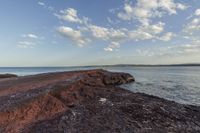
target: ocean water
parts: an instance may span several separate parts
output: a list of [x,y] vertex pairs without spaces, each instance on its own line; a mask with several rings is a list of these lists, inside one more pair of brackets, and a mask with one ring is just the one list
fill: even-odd
[[125,67],[55,67],[51,68],[47,67],[35,68],[0,68],[0,73],[11,73],[16,74],[22,76],[27,75],[31,75],[40,73],[55,72],[61,71],[84,70],[99,68],[102,68],[110,71],[123,72],[129,73],[133,75],[135,77],[136,81],[135,83],[127,84],[121,86],[123,87],[134,92],[139,92],[148,94],[156,96],[181,103],[186,104],[196,105],[200,106],[200,67],[177,67],[173,66],[169,67],[136,67],[129,66]]

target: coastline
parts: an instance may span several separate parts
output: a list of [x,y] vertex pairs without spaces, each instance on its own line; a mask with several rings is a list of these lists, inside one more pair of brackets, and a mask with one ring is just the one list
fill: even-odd
[[183,131],[188,132],[196,132],[200,131],[200,107],[180,104],[160,98],[140,93],[134,93],[116,86],[118,85],[133,82],[134,78],[130,74],[109,72],[104,70],[89,70],[85,71],[60,72],[40,74],[36,75],[11,78],[4,80],[0,80],[0,132],[16,132],[14,133],[29,132],[79,132],[79,131],[86,132],[179,132]]

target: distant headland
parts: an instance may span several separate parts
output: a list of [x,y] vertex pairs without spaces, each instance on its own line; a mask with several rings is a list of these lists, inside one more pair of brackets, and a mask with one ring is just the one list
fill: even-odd
[[178,66],[182,67],[189,66],[200,66],[200,63],[186,63],[184,64],[122,64],[108,65],[98,65],[84,66],[82,67],[132,67],[130,66],[135,67],[169,67]]

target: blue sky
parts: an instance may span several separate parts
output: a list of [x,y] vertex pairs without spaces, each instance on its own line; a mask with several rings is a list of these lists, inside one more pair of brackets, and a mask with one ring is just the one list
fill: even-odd
[[0,66],[65,66],[88,65],[124,64],[166,64],[189,63],[200,63],[200,2],[196,0],[110,0],[61,0],[57,1],[53,0],[33,0],[29,1],[25,0],[1,0],[0,9]]

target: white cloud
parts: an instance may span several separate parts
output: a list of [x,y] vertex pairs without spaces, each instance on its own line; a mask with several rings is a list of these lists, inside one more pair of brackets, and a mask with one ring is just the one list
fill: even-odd
[[33,48],[34,45],[37,45],[33,42],[25,41],[20,41],[17,46],[21,48]]
[[104,50],[108,52],[113,52],[113,49],[109,47],[104,48]]
[[37,35],[33,34],[29,33],[31,34],[26,34],[22,35],[22,37],[34,39],[38,39],[39,37]]
[[107,46],[109,47],[104,48],[104,50],[110,52],[114,51],[114,50],[119,48],[120,46],[121,45],[117,42],[110,42],[112,43]]
[[40,5],[41,6],[49,11],[54,11],[54,7],[48,5],[43,2],[40,2],[39,0],[38,5]]
[[144,49],[138,49],[137,51],[140,56],[157,56],[155,57],[160,56],[174,56],[185,55],[183,56],[188,55],[195,54],[200,52],[200,47],[199,43],[195,42],[190,42],[192,43],[184,44],[177,44],[172,46],[164,47],[160,47]]
[[38,4],[38,5],[43,6],[45,6],[45,3],[39,1]]
[[89,32],[91,32],[91,33],[94,38],[109,42],[110,44],[109,43],[108,47],[104,48],[105,51],[109,51],[111,52],[120,47],[120,43],[126,40],[127,38],[128,40],[128,30],[124,28],[119,29],[107,28],[95,25],[89,25],[88,28],[89,28]]
[[114,50],[119,48],[121,43],[123,43],[128,40],[136,40],[134,41],[142,40],[146,40],[155,39],[165,41],[169,41],[173,37],[172,34],[173,33],[167,33],[160,37],[160,34],[164,32],[164,29],[165,23],[161,22],[159,22],[155,24],[149,24],[138,26],[136,30],[129,30],[125,28],[113,29],[115,28],[108,28],[92,24],[86,23],[81,26],[78,27],[78,30],[75,30],[69,27],[60,27],[58,28],[59,33],[60,33],[66,37],[70,38],[73,42],[74,41],[77,45],[82,46],[86,45],[91,40],[97,39],[111,43],[103,50],[108,51],[114,51]]
[[[177,10],[184,10],[188,7],[186,5],[179,3],[174,2],[174,0],[137,0],[135,4],[134,5],[131,3],[127,1],[125,2],[124,6],[123,11],[117,13],[118,17],[122,20],[137,20],[141,23],[140,24],[137,28],[133,30],[129,30],[129,39],[132,39],[136,41],[142,40],[146,40],[155,39],[163,41],[170,41],[175,34],[171,32],[165,33],[164,32],[165,23],[161,22],[154,22],[153,23],[152,18],[161,17],[166,14],[170,15],[175,14],[177,14]],[[163,35],[161,37],[161,34],[165,34]]]
[[200,30],[200,18],[198,17],[196,17],[194,18],[183,27],[183,30],[185,33],[192,34],[195,32]]
[[55,16],[56,16],[60,19],[65,21],[77,23],[82,23],[82,22],[81,18],[80,20],[77,14],[77,10],[76,10],[72,8],[67,8],[69,9],[62,10],[61,9],[60,14],[55,14]]
[[184,54],[182,55],[188,54],[192,54],[200,52],[200,45],[195,42],[192,42],[192,43],[180,45],[172,46],[173,47],[168,47],[167,51],[174,51],[175,54]]
[[197,9],[195,12],[196,17],[197,16],[200,16],[200,9]]
[[[79,17],[77,12],[78,11],[72,8],[69,8],[65,10],[61,10],[59,15],[55,14],[58,18],[69,22],[72,22],[77,25],[77,29],[75,31],[74,29],[67,26],[62,26],[58,28],[58,32],[62,35],[70,39],[76,44],[79,46],[84,46],[92,40],[93,40],[97,39],[105,42],[110,44],[108,46],[103,49],[106,51],[114,51],[118,49],[122,43],[126,42],[127,41],[132,41],[147,40],[156,39],[162,41],[170,41],[174,34],[172,32],[164,33],[165,23],[161,22],[155,22],[153,23],[148,20],[153,16],[150,15],[157,15],[159,16],[159,12],[155,11],[160,6],[155,0],[147,2],[147,0],[139,0],[136,7],[132,7],[131,5],[126,3],[124,9],[126,13],[136,13],[134,17],[140,18],[140,20],[141,24],[134,29],[118,28],[110,28],[93,24],[91,22],[87,17]],[[179,8],[183,9],[182,5],[178,2],[173,9],[179,9]],[[153,10],[153,14],[149,14],[148,10]],[[142,12],[141,13],[142,9],[139,9],[139,7],[143,7],[144,11]],[[145,2],[149,4],[147,5],[143,5]],[[112,19],[111,21],[109,17],[108,22],[109,20],[111,24]],[[168,10],[171,9],[170,7]],[[131,18],[129,19],[132,19],[132,15]],[[164,9],[164,4],[163,7]]]
[[25,38],[25,41],[21,41],[17,43],[19,44],[17,46],[21,48],[33,48],[35,44],[36,45],[38,42],[39,44],[38,39],[40,39],[37,35],[30,33],[28,34],[23,34],[22,37]]
[[149,33],[143,31],[137,30],[139,31],[135,30],[137,31],[134,30],[130,32],[129,35],[130,38],[136,41],[141,40],[147,40],[155,38],[154,37],[154,36]]
[[136,50],[139,56],[146,56],[150,57],[155,55],[156,53],[150,49],[138,49]]
[[104,40],[116,41],[120,41],[124,39],[125,37],[126,39],[126,33],[124,33],[128,30],[126,29],[117,29],[109,28],[111,29],[103,27],[94,25],[90,25],[89,28],[93,36],[93,37]]
[[168,15],[177,14],[177,10],[184,10],[188,7],[186,5],[179,3],[175,3],[174,0],[137,0],[137,3],[134,5],[131,4],[126,1],[124,5],[124,7],[123,11],[119,12],[117,15],[120,19],[125,20],[133,20],[137,19],[138,20],[142,23],[148,21],[149,21],[150,18],[158,17],[162,17],[165,14],[170,14]]
[[160,22],[159,22],[156,24],[148,25],[150,24],[146,25],[140,26],[139,30],[146,32],[148,32],[152,34],[158,34],[162,32],[163,32],[165,24],[166,23]]
[[183,10],[185,10],[190,6],[186,5],[180,3],[176,3],[177,10],[178,9]]
[[186,34],[193,35],[189,37],[192,37],[193,36],[200,31],[200,9],[196,9],[194,13],[187,19],[190,21],[186,23],[183,27],[183,32],[188,33]]
[[109,37],[108,38],[109,30],[106,28],[94,25],[90,25],[92,26],[89,26],[90,30],[91,31],[93,36],[100,39],[107,40]]
[[159,40],[166,41],[170,41],[171,40],[174,35],[175,37],[175,34],[171,32],[168,32],[166,33],[162,36],[158,38]]
[[142,25],[140,26],[135,30],[130,31],[129,34],[130,39],[133,39],[139,41],[137,40],[142,40],[157,39],[158,37],[158,35],[164,31],[164,26],[165,24],[161,22],[156,23],[158,24],[148,25],[150,24],[146,25]]
[[[73,41],[78,45],[81,46],[83,46],[95,39],[97,39],[108,42],[111,44],[107,47],[114,49],[115,46],[116,48],[116,44],[120,45],[119,43],[127,38],[127,32],[128,30],[124,28],[116,29],[112,28],[108,28],[91,24],[89,19],[86,17],[82,17],[82,19],[78,18],[77,13],[78,12],[74,9],[70,8],[64,11],[61,11],[62,14],[66,14],[62,16],[55,15],[60,19],[61,19],[61,17],[67,21],[74,22],[79,24],[77,27],[78,30],[75,30],[69,27],[65,27],[63,26],[58,28],[58,32],[65,36],[66,37],[70,38]],[[109,51],[111,51],[111,49],[106,49]],[[113,43],[114,42],[116,43]]]
[[75,30],[69,27],[62,26],[58,28],[58,32],[63,36],[68,38],[74,42],[75,42],[75,44],[81,47],[85,45],[90,42],[90,39],[86,38],[82,35],[81,31],[77,30]]

